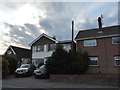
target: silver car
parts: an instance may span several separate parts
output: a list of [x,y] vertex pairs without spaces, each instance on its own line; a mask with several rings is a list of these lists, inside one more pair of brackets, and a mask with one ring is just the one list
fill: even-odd
[[27,76],[32,74],[32,72],[31,65],[29,64],[23,64],[18,68],[16,69],[15,73],[16,77],[19,76]]
[[37,70],[34,70],[34,76],[37,78],[45,78],[43,79],[48,78],[49,78],[49,74],[48,76],[45,65],[40,66]]

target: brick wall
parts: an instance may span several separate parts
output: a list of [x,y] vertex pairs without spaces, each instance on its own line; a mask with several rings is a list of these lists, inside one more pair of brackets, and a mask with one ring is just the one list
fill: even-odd
[[50,75],[50,81],[59,82],[75,83],[79,84],[92,85],[105,85],[118,86],[118,76],[104,75]]
[[89,56],[98,56],[99,60],[99,66],[95,66],[89,67],[88,73],[101,73],[99,72],[106,74],[111,73],[115,73],[117,74],[119,70],[119,69],[120,68],[115,66],[114,57],[116,55],[120,55],[120,51],[118,51],[118,48],[120,48],[120,44],[113,45],[112,42],[112,38],[102,38],[100,39],[96,39],[97,41],[97,46],[91,47],[84,47],[83,45],[83,41],[77,41],[77,50],[81,50],[86,51],[88,52]]

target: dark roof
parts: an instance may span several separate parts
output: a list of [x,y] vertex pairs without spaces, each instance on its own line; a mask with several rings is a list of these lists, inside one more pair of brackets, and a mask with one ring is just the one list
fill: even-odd
[[[59,43],[64,44],[68,43],[72,43],[72,40],[65,40],[63,41],[59,41]],[[74,41],[74,43],[75,43],[75,42]]]
[[13,46],[10,45],[11,48],[13,49],[17,56],[19,55],[23,57],[27,57],[25,58],[30,57],[31,57],[31,50],[29,49],[19,47]]
[[112,35],[116,35],[120,34],[119,31],[120,33],[120,29],[117,28],[120,28],[120,25],[117,25],[115,26],[106,27],[102,28],[102,33],[99,32],[99,28],[91,29],[79,31],[76,37],[75,38],[76,40],[88,38],[89,40],[89,38],[93,38],[94,37],[95,38],[108,36]]

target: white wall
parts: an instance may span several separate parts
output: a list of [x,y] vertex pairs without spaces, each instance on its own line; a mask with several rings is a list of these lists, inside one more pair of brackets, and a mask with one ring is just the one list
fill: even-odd
[[50,51],[48,52],[36,52],[32,53],[32,59],[39,58],[51,57],[51,56],[53,52],[54,51]]

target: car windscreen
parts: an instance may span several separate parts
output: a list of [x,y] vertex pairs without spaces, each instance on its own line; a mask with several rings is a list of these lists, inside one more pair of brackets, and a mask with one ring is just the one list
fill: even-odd
[[29,68],[31,66],[29,65],[21,65],[20,69],[21,68]]

